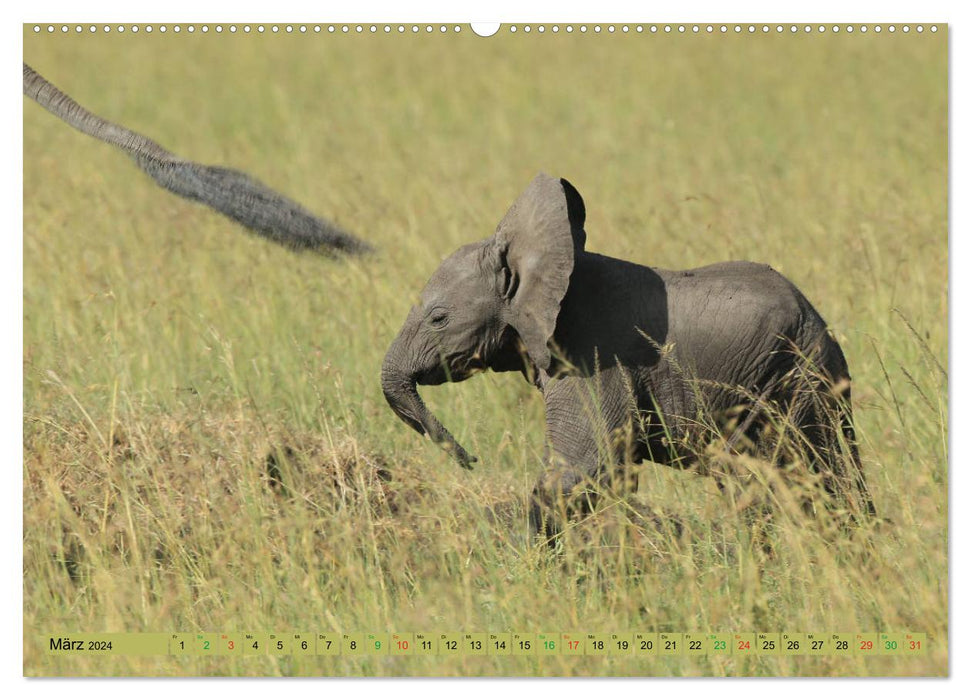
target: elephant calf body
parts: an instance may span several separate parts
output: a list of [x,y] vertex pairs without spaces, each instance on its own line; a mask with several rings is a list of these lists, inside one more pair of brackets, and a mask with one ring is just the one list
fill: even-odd
[[[585,251],[584,203],[570,183],[540,174],[514,204],[490,239],[460,248],[433,275],[386,356],[381,377],[386,398],[399,417],[449,450],[465,468],[474,461],[425,406],[415,386],[463,380],[479,369],[520,370],[545,396],[549,466],[534,489],[531,521],[551,535],[559,529],[558,504],[572,511],[589,506],[598,490],[633,478],[624,465],[645,461],[712,472],[711,445],[725,455],[745,451],[778,464],[803,463],[819,480],[825,500],[860,511],[874,512],[860,468],[851,422],[849,375],[843,353],[821,317],[795,286],[768,266],[747,262],[727,262],[687,271],[655,269]],[[814,497],[805,497],[804,506],[813,508]]]

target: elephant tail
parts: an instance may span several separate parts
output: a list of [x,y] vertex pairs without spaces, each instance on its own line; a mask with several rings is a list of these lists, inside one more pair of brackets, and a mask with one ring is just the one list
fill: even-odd
[[358,254],[373,250],[369,244],[342,230],[334,224],[318,218],[296,203],[242,172],[226,168],[199,164],[178,157],[147,137],[91,113],[24,63],[23,68],[23,92],[60,119],[82,132],[124,150],[157,184],[184,198],[201,203],[223,214],[258,235],[291,249]]

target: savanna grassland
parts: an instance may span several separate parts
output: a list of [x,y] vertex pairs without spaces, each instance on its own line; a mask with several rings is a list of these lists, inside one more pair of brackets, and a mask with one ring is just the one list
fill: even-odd
[[[29,100],[24,101],[23,482],[24,670],[27,675],[943,675],[948,669],[948,456],[947,33],[820,35],[507,34],[482,40],[465,28],[460,34],[185,34],[24,34],[24,61],[94,112],[139,131],[186,158],[245,170],[375,245],[377,254],[343,261],[289,252],[247,234],[225,218],[159,189],[121,153],[74,131]],[[848,357],[863,461],[883,524],[836,538],[780,516],[765,542],[704,477],[642,464],[639,492],[607,503],[552,551],[527,540],[524,501],[543,464],[542,397],[516,374],[492,375],[423,391],[433,411],[481,461],[468,473],[398,420],[385,404],[378,378],[384,353],[429,274],[459,245],[489,236],[511,202],[539,170],[571,179],[586,199],[588,249],[654,266],[682,269],[731,258],[767,262],[794,281],[826,318]],[[916,657],[526,657],[207,658],[50,656],[44,635],[77,632],[530,632],[705,631],[927,632],[928,652]]]

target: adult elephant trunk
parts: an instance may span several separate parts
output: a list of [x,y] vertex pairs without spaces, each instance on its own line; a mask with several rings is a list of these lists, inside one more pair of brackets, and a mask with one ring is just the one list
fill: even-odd
[[204,204],[232,219],[256,234],[279,244],[298,250],[315,250],[325,253],[339,252],[357,254],[371,251],[371,246],[328,221],[318,218],[300,205],[242,172],[228,168],[204,165],[180,158],[145,136],[91,113],[24,63],[23,68],[23,92],[54,115],[85,134],[121,149],[134,159],[137,165],[159,185],[179,196]]
[[400,340],[396,340],[387,354],[382,367],[381,379],[384,395],[395,414],[411,427],[420,433],[427,435],[455,458],[464,469],[472,469],[472,464],[478,460],[465,450],[426,406],[416,388],[422,373],[407,368],[400,345]]

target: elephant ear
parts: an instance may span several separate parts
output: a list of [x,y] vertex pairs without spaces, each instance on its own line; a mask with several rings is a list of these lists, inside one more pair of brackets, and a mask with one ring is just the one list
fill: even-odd
[[548,370],[551,359],[548,344],[553,335],[560,306],[568,288],[576,254],[583,251],[585,240],[584,224],[585,208],[581,196],[568,181],[539,173],[514,203],[497,227],[496,243],[504,259],[505,278],[503,292],[508,304],[508,322],[516,329],[534,363],[542,370]]

